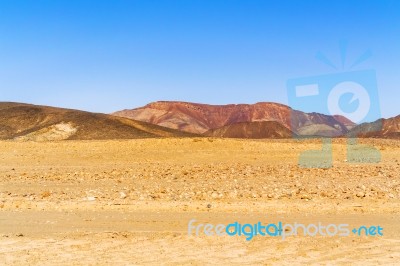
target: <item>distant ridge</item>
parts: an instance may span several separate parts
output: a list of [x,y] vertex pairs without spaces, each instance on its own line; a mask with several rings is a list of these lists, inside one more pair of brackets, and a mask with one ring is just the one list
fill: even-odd
[[294,110],[287,106],[282,104],[269,102],[261,102],[254,104],[242,104],[212,105],[186,102],[172,101],[161,101],[148,104],[142,107],[129,110],[124,110],[113,113],[113,115],[129,118],[171,128],[198,134],[202,134],[208,131],[243,122],[270,121],[276,121],[288,129],[296,134],[303,135],[317,135],[331,137],[339,136],[347,133],[355,124],[346,118],[341,116],[332,116],[315,113],[306,113]]
[[87,112],[83,111],[19,103],[4,102],[0,102],[0,139],[32,140],[36,141],[57,140],[71,139],[82,140],[126,139],[137,138],[164,137],[176,137],[193,136],[191,134],[143,122],[105,114]]
[[238,104],[222,105],[211,105],[181,102],[164,102],[149,103],[144,107],[117,112],[111,115],[61,108],[20,103],[0,102],[0,139],[10,139],[24,141],[91,140],[124,139],[148,138],[157,137],[183,137],[200,136],[238,138],[290,138],[294,136],[357,137],[390,138],[400,139],[400,116],[387,119],[380,119],[374,122],[357,125],[342,116],[332,116],[315,113],[306,113],[294,110],[287,106],[275,103]]
[[369,123],[364,123],[357,126],[352,129],[346,136],[353,137],[362,137],[385,138],[393,138],[400,139],[400,115],[397,116],[392,118],[384,119],[380,119],[376,121]]

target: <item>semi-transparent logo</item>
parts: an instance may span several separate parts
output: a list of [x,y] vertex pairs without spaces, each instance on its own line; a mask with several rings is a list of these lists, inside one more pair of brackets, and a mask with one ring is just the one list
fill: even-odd
[[[291,127],[295,138],[316,138],[321,140],[322,148],[318,150],[308,150],[300,154],[299,161],[299,166],[307,168],[327,168],[332,167],[332,137],[347,137],[347,162],[352,163],[356,162],[363,163],[376,163],[380,161],[380,152],[373,147],[358,144],[357,135],[361,132],[368,135],[376,131],[380,131],[382,126],[380,120],[381,116],[379,103],[377,83],[375,70],[371,69],[355,71],[351,69],[365,60],[372,54],[368,51],[363,54],[350,66],[350,70],[321,75],[295,78],[287,81],[288,102],[291,108]],[[327,64],[337,69],[337,67],[321,53],[317,53],[317,58]],[[341,45],[342,67],[344,64],[346,51],[345,46]],[[377,121],[373,124],[366,125],[362,123]],[[307,112],[306,116],[296,110]],[[357,125],[351,125],[348,120]]]

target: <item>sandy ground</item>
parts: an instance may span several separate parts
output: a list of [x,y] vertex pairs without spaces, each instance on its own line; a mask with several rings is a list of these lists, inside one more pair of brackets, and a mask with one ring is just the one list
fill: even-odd
[[[272,140],[231,140],[196,138],[192,139],[152,139],[117,141],[69,141],[45,143],[0,141],[0,264],[75,265],[105,265],[117,263],[124,265],[142,265],[146,264],[167,265],[242,264],[246,265],[307,264],[335,264],[392,265],[400,263],[400,141],[386,140],[362,140],[364,144],[372,145],[381,151],[382,162],[370,164],[346,162],[346,144],[344,140],[335,140],[333,147],[333,167],[328,169],[306,169],[297,167],[298,157],[302,151],[320,148],[318,141]],[[290,236],[284,240],[278,237],[256,236],[249,242],[242,236],[222,236],[188,235],[188,222],[193,219],[198,223],[226,224],[237,221],[243,223],[272,222],[299,223],[348,224],[353,228],[361,226],[382,226],[384,236],[359,236],[352,233],[348,236]]]

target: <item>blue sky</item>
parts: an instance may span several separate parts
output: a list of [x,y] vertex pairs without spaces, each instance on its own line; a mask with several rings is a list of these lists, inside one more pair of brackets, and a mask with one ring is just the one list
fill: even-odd
[[[138,1],[38,0],[34,1],[0,0],[0,101],[13,101],[73,108],[106,113],[122,109],[138,107],[157,100],[176,100],[218,104],[272,101],[288,104],[286,83],[289,79],[347,71],[351,63],[369,48],[374,56],[351,70],[376,69],[382,117],[399,115],[400,53],[400,1],[268,1],[202,0]],[[342,39],[349,43],[344,69],[341,65],[339,44]],[[320,50],[340,68],[334,69],[314,58]]]

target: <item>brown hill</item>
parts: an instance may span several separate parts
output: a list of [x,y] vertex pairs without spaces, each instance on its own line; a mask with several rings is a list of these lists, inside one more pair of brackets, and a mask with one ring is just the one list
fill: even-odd
[[400,138],[400,115],[392,118],[386,119],[380,119],[376,121],[369,123],[364,123],[357,126],[352,129],[347,135],[350,137],[364,137],[387,138]]
[[209,136],[215,137],[232,138],[248,138],[252,139],[275,138],[290,138],[294,136],[294,133],[279,123],[275,121],[257,121],[255,122],[243,122],[231,124],[220,128],[207,131],[204,135]]
[[344,125],[345,125],[348,130],[350,130],[356,126],[356,124],[347,118],[343,116],[339,115],[334,115],[333,117],[338,121],[342,123]]
[[83,139],[81,140],[102,139],[124,139],[137,138],[183,136],[189,136],[190,134],[167,128],[139,121],[135,121],[130,119],[97,113],[93,113],[75,110],[26,104],[2,102],[0,105],[0,139],[42,140]]
[[269,121],[276,121],[297,134],[304,135],[311,135],[334,136],[342,135],[348,132],[347,125],[353,123],[346,118],[339,116],[330,116],[321,114],[313,113],[308,114],[303,112],[294,110],[287,106],[278,103],[262,102],[254,104],[244,104],[212,105],[183,102],[175,102],[161,101],[148,104],[149,105],[131,110],[125,110],[113,113],[113,115],[124,117],[159,125],[188,132],[197,133],[204,133],[211,129],[217,129],[229,125],[242,122]]

